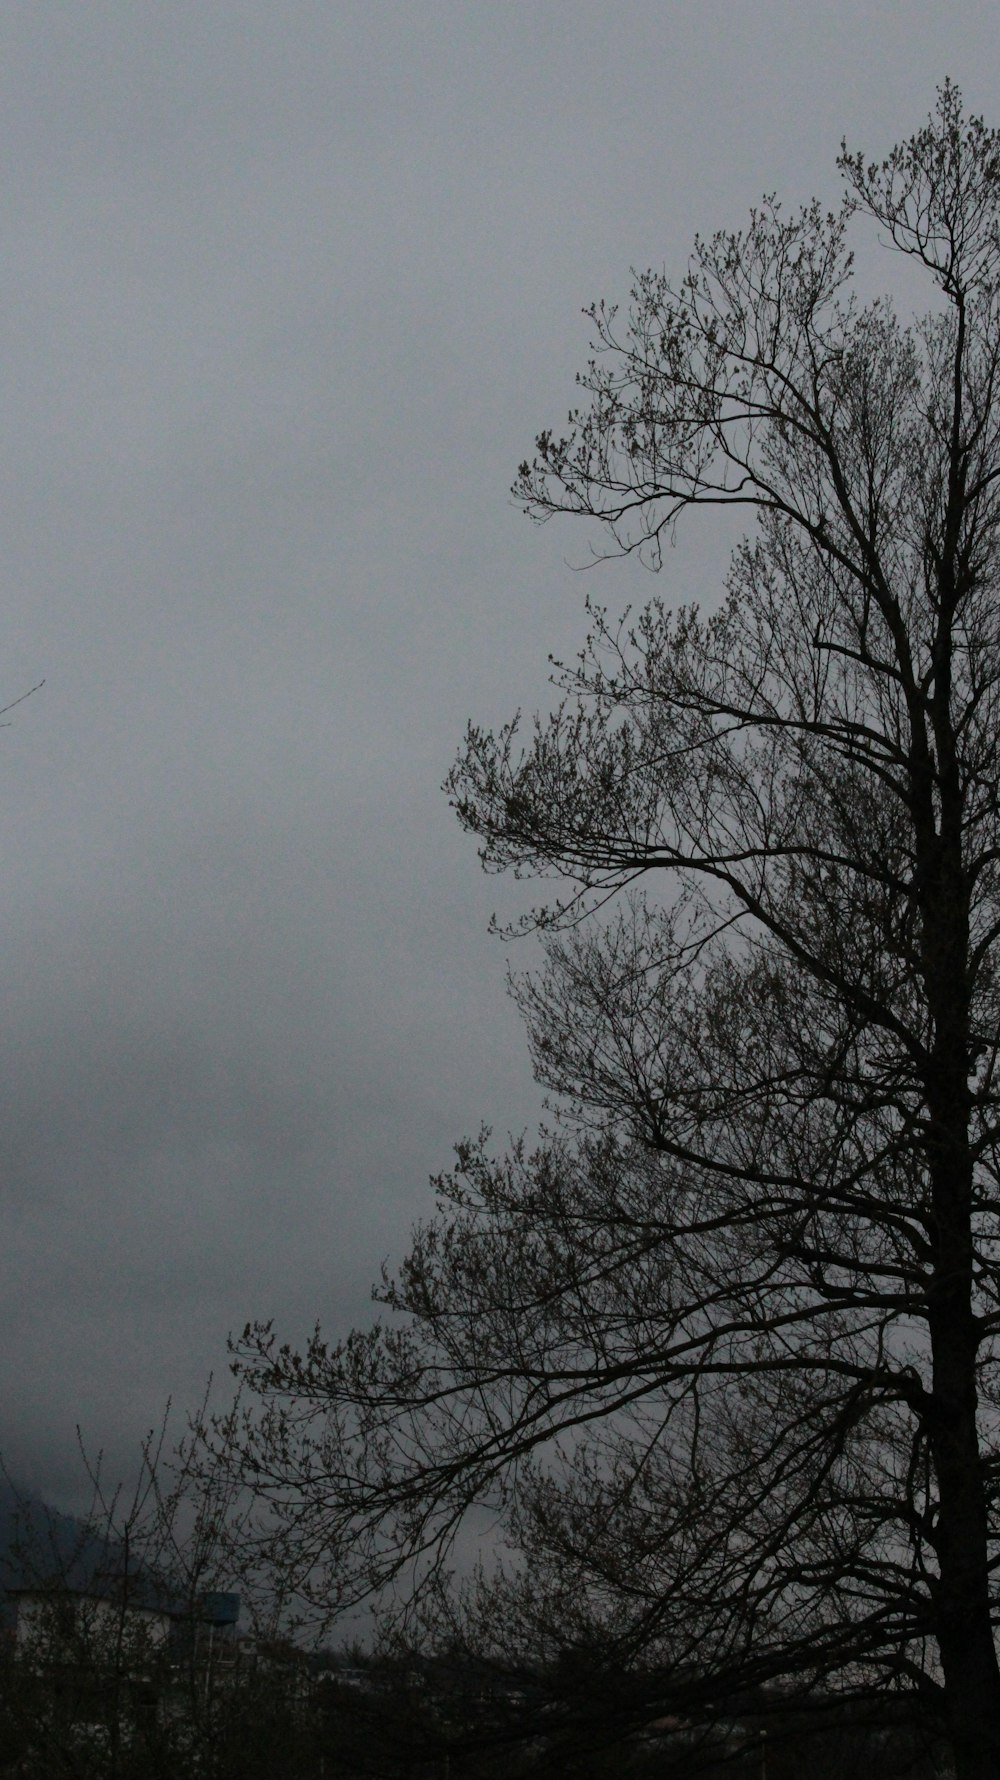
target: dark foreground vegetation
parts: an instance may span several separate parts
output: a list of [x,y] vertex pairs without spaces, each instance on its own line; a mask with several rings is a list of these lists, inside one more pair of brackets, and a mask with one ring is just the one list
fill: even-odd
[[462,1657],[424,1662],[304,1653],[288,1642],[243,1644],[228,1651],[185,1650],[182,1638],[161,1649],[139,1648],[134,1627],[113,1655],[63,1635],[26,1650],[10,1641],[0,1660],[0,1773],[23,1780],[76,1776],[81,1780],[174,1780],[188,1775],[223,1780],[475,1780],[559,1775],[587,1780],[656,1780],[670,1775],[739,1780],[861,1780],[873,1773],[923,1780],[949,1772],[940,1740],[906,1703],[830,1704],[801,1713],[778,1697],[734,1701],[730,1716],[711,1727],[657,1719],[621,1735],[600,1709],[601,1687],[585,1701],[569,1699],[560,1674],[511,1678],[471,1671]]
[[[564,1645],[548,1664],[516,1668],[474,1656],[462,1640],[429,1656],[411,1643],[334,1650],[287,1636],[287,1595],[252,1536],[244,1498],[204,1460],[204,1444],[190,1436],[168,1455],[162,1432],[144,1445],[139,1482],[130,1496],[104,1494],[99,1471],[91,1468],[92,1508],[84,1520],[56,1512],[0,1483],[0,1560],[3,1588],[0,1640],[0,1774],[11,1780],[195,1780],[459,1780],[572,1776],[586,1780],[654,1780],[654,1776],[847,1779],[873,1772],[922,1780],[950,1773],[940,1722],[907,1698],[811,1699],[803,1706],[786,1692],[759,1690],[734,1695],[722,1717],[652,1715],[662,1677],[617,1666],[608,1650]],[[246,1599],[217,1585],[237,1576],[247,1589]]]

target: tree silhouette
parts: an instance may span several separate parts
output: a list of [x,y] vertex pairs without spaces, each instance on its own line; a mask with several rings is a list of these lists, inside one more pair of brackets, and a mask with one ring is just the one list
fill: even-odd
[[[800,1699],[911,1689],[946,1723],[960,1780],[1000,1773],[1000,1689],[993,1633],[997,1552],[998,1064],[1000,557],[1000,141],[946,84],[926,126],[877,166],[842,151],[843,204],[788,214],[768,198],[743,232],[697,241],[686,277],[638,276],[626,311],[594,306],[595,349],[565,435],[543,432],[515,487],[530,513],[595,521],[607,548],[658,566],[674,527],[697,508],[744,508],[754,529],[734,553],[723,603],[710,615],[658,601],[617,623],[595,604],[581,657],[556,672],[563,702],[531,735],[471,729],[449,789],[489,868],[554,879],[554,900],[525,919],[547,937],[545,974],[517,985],[539,1076],[562,1100],[559,1122],[533,1154],[469,1144],[383,1301],[398,1315],[376,1330],[293,1354],[265,1327],[247,1330],[236,1363],[265,1399],[243,1451],[312,1563],[315,1590],[348,1594],[404,1576],[430,1598],[448,1541],[476,1505],[495,1504],[524,1560],[466,1597],[463,1613],[484,1644],[551,1655],[561,1639],[590,1641],[643,1679],[641,1705],[709,1723],[746,1687],[781,1683]],[[851,231],[866,224],[929,285],[929,312],[904,326],[887,296],[863,303],[852,291]]]

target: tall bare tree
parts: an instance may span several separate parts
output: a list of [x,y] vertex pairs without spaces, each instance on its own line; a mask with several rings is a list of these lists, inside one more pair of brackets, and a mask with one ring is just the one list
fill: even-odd
[[[564,702],[530,737],[471,729],[450,789],[488,869],[553,876],[557,900],[528,919],[549,934],[546,975],[518,987],[540,1076],[564,1100],[561,1124],[533,1156],[468,1146],[385,1300],[401,1317],[330,1350],[319,1336],[301,1357],[250,1329],[237,1361],[266,1398],[247,1455],[334,1586],[363,1587],[406,1572],[429,1588],[437,1551],[474,1504],[497,1501],[532,1563],[489,1591],[539,1647],[570,1630],[657,1678],[659,1703],[689,1715],[719,1713],[738,1686],[793,1678],[802,1690],[912,1688],[943,1711],[960,1780],[1000,1774],[1000,1677],[995,1653],[1000,1295],[998,1112],[1000,885],[1000,141],[946,84],[928,124],[877,166],[843,150],[840,210],[762,205],[743,232],[698,240],[684,280],[639,276],[626,311],[594,306],[595,350],[565,436],[543,432],[515,487],[530,512],[595,521],[609,548],[660,566],[662,545],[692,508],[745,508],[754,530],[734,553],[724,603],[711,616],[657,602],[617,625],[595,606],[583,654],[560,674]],[[928,283],[928,312],[904,326],[890,300],[854,296],[850,237],[863,224]]]

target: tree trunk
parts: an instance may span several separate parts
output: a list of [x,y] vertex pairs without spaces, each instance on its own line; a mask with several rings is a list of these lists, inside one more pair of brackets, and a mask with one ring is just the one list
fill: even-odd
[[979,1332],[973,1309],[972,1170],[968,1126],[968,1090],[965,1078],[965,1046],[955,1046],[962,1059],[960,1071],[946,1071],[938,1118],[932,1118],[932,1199],[935,1215],[936,1261],[931,1286],[929,1320],[933,1366],[931,1441],[939,1495],[937,1546],[939,1569],[938,1638],[958,1780],[1000,1780],[1000,1677],[991,1621],[988,1557],[988,1523],[977,1422],[977,1360]]
[[1000,1675],[990,1613],[989,1530],[977,1420],[978,1398],[977,1367],[980,1333],[974,1309],[974,1252],[972,1218],[974,1171],[971,1142],[969,937],[970,933],[969,889],[963,862],[963,800],[956,766],[957,748],[951,710],[951,635],[938,661],[938,700],[934,727],[941,777],[940,835],[934,837],[930,802],[925,803],[927,825],[916,841],[928,875],[923,934],[924,979],[932,1033],[932,1063],[927,1082],[929,1121],[927,1139],[935,1254],[928,1309],[933,1369],[931,1439],[938,1491],[938,1642],[945,1683],[948,1718],[958,1780],[1000,1780]]
[[1000,1677],[990,1615],[987,1557],[987,1521],[977,1440],[974,1347],[967,1334],[971,1319],[966,1306],[965,1330],[954,1316],[951,1328],[941,1328],[934,1342],[935,1430],[933,1444],[939,1494],[939,1647],[945,1683],[949,1725],[958,1780],[997,1780],[1000,1775]]

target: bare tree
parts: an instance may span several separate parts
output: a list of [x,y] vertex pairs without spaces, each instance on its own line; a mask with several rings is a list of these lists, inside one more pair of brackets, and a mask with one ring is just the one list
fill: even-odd
[[[430,1589],[443,1546],[474,1505],[496,1503],[529,1565],[490,1585],[481,1627],[504,1623],[540,1647],[573,1629],[655,1679],[659,1703],[692,1719],[720,1712],[739,1686],[783,1681],[801,1691],[913,1689],[944,1715],[960,1780],[1000,1773],[1000,1677],[994,1648],[1000,1227],[997,1154],[1000,896],[1000,141],[946,84],[928,124],[877,166],[843,150],[844,197],[836,213],[764,203],[743,232],[698,240],[684,280],[639,276],[626,311],[594,306],[595,350],[565,436],[543,432],[515,487],[530,512],[596,521],[609,548],[660,566],[662,545],[692,508],[744,508],[755,529],[734,553],[724,603],[710,616],[657,602],[617,624],[595,605],[582,656],[557,674],[564,702],[529,738],[472,729],[449,786],[487,868],[553,877],[557,900],[525,921],[549,934],[546,975],[518,987],[540,1076],[565,1101],[561,1123],[533,1155],[468,1146],[384,1301],[400,1318],[329,1350],[318,1335],[301,1357],[251,1328],[236,1360],[265,1403],[246,1431],[246,1456],[317,1563],[316,1588],[357,1591],[397,1575]],[[866,224],[929,285],[929,312],[904,326],[890,300],[854,296],[850,233]],[[627,892],[610,924],[598,912]]]

